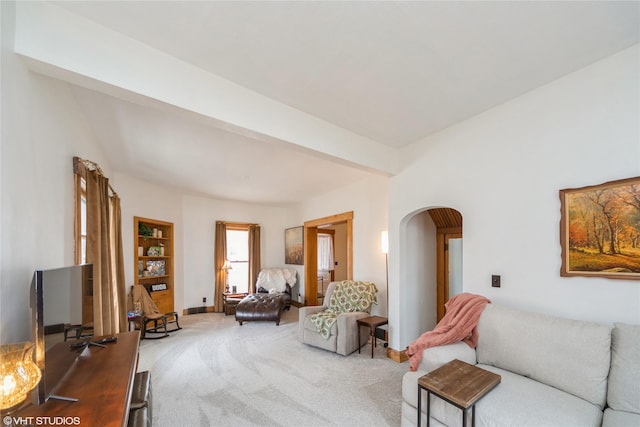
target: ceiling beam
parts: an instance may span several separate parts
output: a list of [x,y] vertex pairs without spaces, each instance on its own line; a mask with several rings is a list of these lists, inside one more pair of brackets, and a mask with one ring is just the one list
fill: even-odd
[[217,126],[267,142],[284,144],[366,170],[392,175],[399,171],[398,150],[359,135],[259,94],[112,30],[46,2],[17,2],[15,52],[25,58],[28,65],[34,71],[135,102],[140,102],[142,98],[171,106],[211,119]]

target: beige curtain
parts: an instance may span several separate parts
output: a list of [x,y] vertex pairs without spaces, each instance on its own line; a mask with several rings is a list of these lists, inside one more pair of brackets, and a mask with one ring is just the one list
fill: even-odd
[[[122,244],[120,202],[117,195],[110,196],[109,180],[103,176],[102,171],[95,164],[78,159],[74,159],[74,170],[86,180],[87,252],[87,263],[93,264],[93,304],[94,334],[98,336],[115,334],[127,330],[126,307],[126,298]],[[91,170],[86,164],[94,166]]]
[[111,224],[111,252],[113,255],[111,264],[113,277],[111,290],[118,323],[119,325],[119,331],[128,331],[127,308],[127,296],[125,278],[123,251],[122,227],[121,212],[121,205],[119,197],[116,195],[110,196]]
[[226,239],[226,223],[222,221],[216,221],[214,244],[214,270],[215,277],[214,300],[214,312],[223,312],[223,294],[227,278],[227,272],[222,269],[226,259],[227,250]]
[[261,267],[260,244],[260,225],[251,224],[248,228],[249,241],[248,245],[249,255],[249,293],[252,293],[256,292],[256,283]]

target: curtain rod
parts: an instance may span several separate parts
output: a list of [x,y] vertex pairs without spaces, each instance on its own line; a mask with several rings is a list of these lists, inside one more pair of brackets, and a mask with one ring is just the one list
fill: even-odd
[[[95,162],[89,160],[83,159],[75,155],[73,159],[74,163],[74,173],[83,175],[80,169],[80,165],[81,165],[88,170],[92,170],[98,172],[101,176],[106,177],[99,165]],[[117,193],[109,183],[108,185],[111,192],[112,192],[112,196],[118,197]]]
[[223,221],[217,220],[216,223],[219,223],[231,226],[260,226],[260,224],[248,223],[237,222],[227,221]]

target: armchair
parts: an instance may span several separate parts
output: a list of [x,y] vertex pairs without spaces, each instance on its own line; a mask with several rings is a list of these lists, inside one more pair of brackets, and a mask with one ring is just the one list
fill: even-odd
[[[367,342],[369,331],[358,327],[357,320],[369,316],[372,304],[377,302],[376,296],[377,290],[373,283],[346,280],[346,281],[330,283],[326,291],[323,306],[308,306],[299,308],[299,337],[301,342],[346,356],[358,349],[360,341],[359,334],[363,338],[363,342]],[[326,322],[322,313],[333,313],[335,320]]]

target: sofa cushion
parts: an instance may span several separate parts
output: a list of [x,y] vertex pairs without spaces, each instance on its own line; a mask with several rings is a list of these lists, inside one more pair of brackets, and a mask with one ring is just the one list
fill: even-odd
[[621,427],[640,426],[640,414],[614,410],[607,408],[604,413],[602,427]]
[[[417,391],[418,387],[417,382],[420,377],[427,374],[427,371],[410,371],[405,373],[402,380],[402,392],[403,400],[415,408],[417,408]],[[425,402],[424,408],[426,404]]]
[[589,322],[572,320],[541,314],[512,309],[494,304],[486,305],[478,325],[479,340],[476,351],[478,363],[495,366],[533,379],[575,395],[603,408],[606,400],[607,383],[610,361],[611,332],[609,327]]
[[607,400],[608,405],[613,409],[622,411],[633,412],[640,414],[640,325],[631,325],[620,323],[615,323],[612,332],[612,355]]
[[484,365],[477,366],[501,375],[501,383],[476,403],[476,426],[523,426],[540,427],[551,426],[575,427],[600,426],[602,421],[602,412],[600,407],[573,395],[525,377],[495,367]]
[[429,372],[442,366],[452,360],[457,359],[468,363],[474,365],[476,364],[476,351],[463,342],[461,341],[456,343],[426,348],[423,353],[422,359],[418,367],[418,370]]
[[[520,426],[543,427],[600,426],[602,419],[602,412],[598,406],[573,395],[525,377],[492,366],[478,365],[479,367],[501,375],[501,383],[476,403],[476,426]],[[424,371],[408,372],[404,375],[402,384],[403,400],[403,425],[415,425],[417,418],[417,379],[427,373]],[[432,395],[431,400],[431,411],[432,425],[461,426],[461,410]],[[426,391],[422,392],[423,421],[426,415]]]

